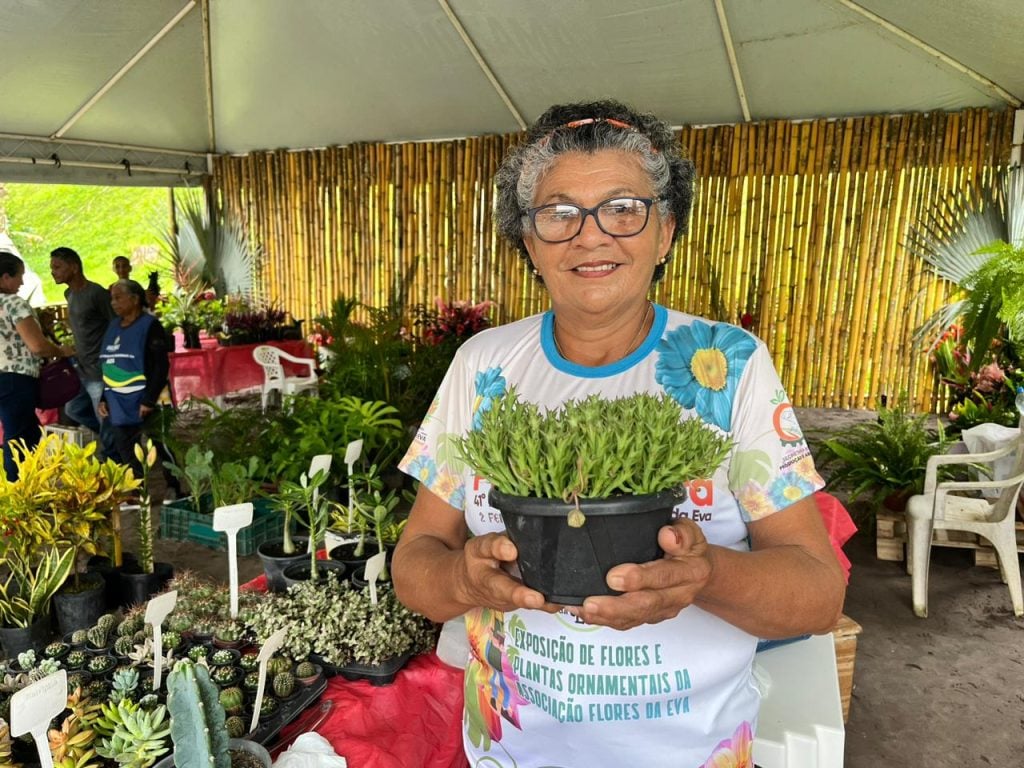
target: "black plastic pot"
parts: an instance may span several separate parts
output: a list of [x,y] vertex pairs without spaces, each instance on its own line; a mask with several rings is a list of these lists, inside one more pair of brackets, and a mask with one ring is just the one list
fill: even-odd
[[309,557],[308,548],[308,537],[291,537],[297,552],[287,556],[283,551],[283,539],[277,539],[258,545],[257,552],[262,562],[267,579],[268,590],[274,592],[282,592],[287,588],[282,574],[286,567],[292,564],[307,561]]
[[[362,566],[364,566],[367,560],[379,552],[377,538],[368,537],[364,540],[363,555],[355,555],[359,542],[357,541],[347,542],[332,548],[328,554],[330,560],[342,563],[346,566],[346,570],[350,577]],[[390,562],[390,551],[386,556]]]
[[153,596],[163,591],[167,584],[174,577],[174,569],[170,563],[162,562],[155,562],[153,574],[143,573],[138,565],[130,565],[126,564],[119,570],[119,599],[120,605],[127,607],[146,603]]
[[72,592],[73,580],[69,579],[61,590],[56,593],[53,598],[54,611],[59,632],[63,635],[79,629],[87,629],[95,624],[106,611],[106,583],[100,574],[88,572],[81,576],[81,590]]
[[[105,605],[108,610],[114,610],[120,607],[120,591],[119,568],[115,568],[110,559],[103,556],[92,556],[87,563],[88,571],[100,575],[105,583],[104,595],[105,599]],[[122,566],[137,566],[137,558],[133,553],[125,552],[122,556]]]
[[38,617],[28,628],[0,626],[0,650],[4,658],[11,659],[16,659],[19,654],[31,649],[39,655],[42,649],[49,642],[50,632],[50,622],[48,613]]
[[[285,568],[282,575],[286,588],[294,584],[310,580],[311,568],[307,556],[306,560],[300,563],[294,563]],[[316,566],[318,578],[324,578],[328,572],[334,572],[339,578],[343,578],[346,570],[344,564],[330,560],[318,560]]]
[[587,596],[618,594],[607,586],[605,579],[610,568],[623,563],[644,563],[660,558],[664,554],[656,541],[659,528],[671,523],[673,508],[684,500],[684,495],[673,491],[641,496],[625,496],[596,500],[580,500],[580,508],[587,519],[580,528],[569,527],[567,517],[574,506],[558,499],[545,499],[510,496],[493,489],[490,493],[490,504],[501,511],[508,535],[518,549],[518,564],[524,584],[544,594],[547,601],[558,604],[581,605]]

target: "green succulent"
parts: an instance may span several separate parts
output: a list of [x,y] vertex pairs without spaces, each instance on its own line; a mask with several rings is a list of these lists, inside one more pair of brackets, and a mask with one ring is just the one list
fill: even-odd
[[124,768],[149,768],[161,756],[169,751],[165,740],[171,731],[166,708],[162,705],[150,710],[145,710],[129,699],[116,704],[110,703],[103,705],[101,718],[95,723],[95,728],[101,735],[97,751],[101,756],[114,760]]
[[72,631],[71,636],[71,643],[75,645],[84,645],[88,640],[88,632],[85,628]]
[[247,727],[243,718],[238,715],[232,715],[226,719],[225,724],[228,734],[230,738],[243,738],[247,732]]
[[97,620],[96,625],[102,628],[107,635],[114,630],[118,623],[118,619],[116,615],[111,613],[108,613],[103,615]]
[[205,646],[197,645],[190,648],[187,654],[188,658],[195,663],[207,658],[207,654],[208,652]]
[[50,658],[60,658],[70,651],[70,646],[64,642],[59,641],[48,644],[44,649],[43,654]]
[[108,643],[108,629],[98,623],[87,631],[87,642],[91,648],[99,649],[107,647]]
[[274,676],[272,684],[274,695],[281,699],[286,699],[291,697],[295,690],[296,680],[294,675],[290,672],[281,672]]
[[116,670],[112,679],[112,697],[116,697],[118,701],[131,697],[134,692],[138,689],[140,680],[138,670],[134,668],[125,668]]
[[135,644],[133,636],[120,636],[115,640],[113,648],[115,653],[120,656],[127,656],[134,650]]
[[317,674],[316,666],[311,662],[307,660],[299,663],[296,667],[295,672],[296,677],[303,679],[312,677]]
[[292,667],[290,660],[282,656],[276,655],[268,659],[267,670],[267,676],[272,677],[284,672],[290,672]]
[[257,669],[259,665],[259,658],[257,653],[242,653],[239,663],[241,667],[247,671],[251,671]]
[[225,689],[220,692],[219,697],[220,703],[228,714],[240,714],[244,705],[244,693],[239,687],[234,686]]

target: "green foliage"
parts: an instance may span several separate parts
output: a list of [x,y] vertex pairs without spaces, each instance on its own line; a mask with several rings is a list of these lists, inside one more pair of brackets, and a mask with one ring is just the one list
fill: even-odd
[[501,491],[512,495],[569,500],[576,498],[605,498],[618,494],[648,494],[680,487],[689,480],[710,477],[731,449],[731,442],[695,419],[683,419],[682,407],[668,396],[657,397],[643,393],[611,401],[592,396],[580,401],[570,401],[558,409],[543,413],[537,405],[521,401],[513,387],[482,413],[481,426],[456,442],[463,459]]
[[[71,246],[81,255],[86,276],[105,286],[115,279],[111,264],[116,255],[130,255],[135,249],[150,248],[155,251],[159,244],[158,227],[166,227],[170,214],[168,190],[159,188],[131,188],[66,185],[6,183],[2,185],[8,194],[2,201],[8,217],[11,237],[29,266],[40,275],[48,303],[62,303],[64,286],[56,286],[49,277],[49,251],[60,245]],[[133,276],[145,285],[143,273],[155,270],[136,266]]]
[[[1010,340],[1017,343],[1024,342],[1024,245],[1013,246],[1004,242],[997,242],[977,252],[987,257],[983,264],[968,276],[963,285],[969,291],[970,299],[965,311],[965,336],[974,341],[974,349],[988,349],[1005,325]],[[975,369],[984,360],[978,357],[974,364]]]
[[902,401],[897,407],[880,409],[878,421],[856,425],[825,441],[817,459],[821,468],[830,470],[828,488],[847,483],[852,486],[851,500],[867,493],[875,503],[893,492],[905,491],[918,494],[923,491],[927,462],[931,456],[943,453],[949,444],[941,425],[936,421],[938,431],[934,434],[927,428],[928,414],[914,415]]
[[102,716],[96,721],[95,729],[101,736],[96,750],[99,755],[116,761],[117,765],[127,768],[150,768],[158,758],[167,752],[165,740],[170,730],[166,722],[167,710],[163,705],[147,711],[129,699],[123,699],[117,703],[109,702],[102,706]]

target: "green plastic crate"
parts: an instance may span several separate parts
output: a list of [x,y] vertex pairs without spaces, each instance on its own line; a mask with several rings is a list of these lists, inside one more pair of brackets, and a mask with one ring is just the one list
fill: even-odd
[[[212,529],[212,515],[197,513],[192,509],[191,499],[185,497],[163,505],[160,512],[159,534],[161,538],[183,541],[190,541],[220,551],[227,551],[227,535]],[[237,539],[238,555],[253,555],[260,544],[282,537],[282,518],[269,507],[265,500],[254,501],[254,512],[252,524],[238,532]]]

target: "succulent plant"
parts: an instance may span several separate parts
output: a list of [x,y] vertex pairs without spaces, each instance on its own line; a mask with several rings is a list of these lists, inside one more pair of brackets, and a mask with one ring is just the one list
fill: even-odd
[[230,738],[243,738],[247,732],[247,727],[243,718],[238,715],[232,715],[226,719],[225,724],[228,734]]
[[210,662],[215,665],[230,665],[235,661],[236,655],[231,649],[218,649],[213,652],[210,657]]
[[84,691],[89,698],[99,701],[104,700],[108,697],[110,689],[106,682],[102,680],[92,680]]
[[220,703],[218,693],[206,669],[184,659],[172,669],[167,679],[168,701],[172,719],[171,734],[174,745],[175,764],[183,766],[193,766],[207,768],[230,768],[230,761],[224,709]]
[[104,655],[101,655],[90,658],[86,666],[89,672],[96,674],[102,674],[110,670],[116,665],[116,661],[112,657]]
[[311,662],[307,660],[299,663],[295,669],[295,677],[302,679],[307,679],[316,676],[318,673],[316,666]]
[[116,670],[112,678],[112,684],[111,701],[119,702],[127,698],[132,698],[139,686],[139,674],[137,669],[131,668],[125,668]]
[[87,687],[89,678],[84,674],[80,672],[74,672],[69,674],[67,680],[67,685],[69,693],[70,694]]
[[88,644],[91,648],[100,649],[107,647],[108,643],[108,630],[98,623],[87,631],[87,640]]
[[168,618],[168,629],[175,632],[182,633],[191,630],[193,623],[193,619],[190,614],[176,611]]
[[145,642],[148,638],[146,632],[141,629],[134,633],[132,637],[135,643],[136,644],[140,644]]
[[95,625],[100,627],[108,634],[113,631],[118,623],[118,619],[116,615],[111,613],[103,614],[97,621]]
[[120,656],[128,656],[134,649],[135,645],[133,637],[129,636],[120,636],[115,640],[113,648],[115,653]]
[[267,673],[268,677],[273,677],[283,672],[290,672],[292,667],[291,663],[286,657],[275,655],[268,660],[267,669]]
[[242,636],[244,630],[238,623],[231,621],[227,621],[216,625],[214,629],[214,635],[215,639],[225,642],[237,642]]
[[254,691],[258,688],[259,682],[259,673],[256,671],[251,671],[244,676],[242,684],[243,688]]
[[162,634],[162,644],[164,649],[172,650],[177,648],[182,643],[182,637],[180,633],[174,630],[170,630]]
[[102,716],[96,721],[95,730],[102,735],[95,751],[102,756],[114,760],[123,768],[146,768],[167,752],[166,737],[171,731],[167,718],[167,708],[161,705],[151,710],[145,710],[131,700],[124,700],[117,703],[108,703],[102,706]]
[[230,685],[237,681],[239,674],[239,668],[228,665],[226,666],[218,666],[214,667],[210,674],[213,681],[219,685]]
[[71,650],[64,660],[64,663],[67,668],[72,669],[78,668],[82,666],[87,662],[89,658],[88,654],[83,651],[77,650]]
[[56,672],[60,669],[60,664],[58,660],[48,658],[39,662],[38,665],[29,672],[29,677],[32,682],[40,680],[47,676]]
[[264,696],[261,704],[259,717],[264,718],[270,717],[277,713],[280,707],[280,702],[273,696]]
[[9,766],[13,766],[12,757],[12,744],[10,734],[9,727],[5,719],[0,718],[0,766],[4,767]]
[[30,649],[18,654],[17,659],[19,668],[23,671],[27,671],[33,668],[36,663],[36,655],[34,649]]
[[[147,693],[139,699],[138,703],[140,708],[147,711],[153,710],[158,706],[160,701],[158,696],[153,693]],[[147,686],[147,688],[151,687],[151,683]]]
[[202,645],[196,645],[189,649],[186,655],[192,662],[198,662],[207,658],[208,652],[207,648]]
[[273,691],[275,696],[281,699],[287,699],[291,697],[295,691],[296,681],[295,676],[290,672],[282,672],[275,675],[273,679]]
[[73,645],[84,645],[88,640],[88,631],[83,629],[72,631],[70,640]]
[[220,692],[219,699],[227,714],[240,714],[244,705],[244,693],[237,685],[224,689]]
[[[94,743],[97,736],[93,726],[101,711],[101,706],[82,694],[81,689],[75,689],[68,695],[67,706],[70,711],[64,719],[59,729],[55,728],[49,729],[48,734],[49,747],[52,754],[55,767],[60,768],[67,766],[74,768],[93,768],[99,764],[94,748]],[[0,758],[0,766],[5,766],[4,760]]]
[[259,658],[257,653],[243,653],[240,658],[239,663],[242,668],[248,672],[259,668]]
[[126,618],[117,625],[115,633],[116,633],[117,637],[130,637],[142,627],[136,625],[134,619]]
[[43,652],[46,657],[59,659],[66,655],[70,650],[70,646],[62,641],[57,641],[49,644],[45,647]]

